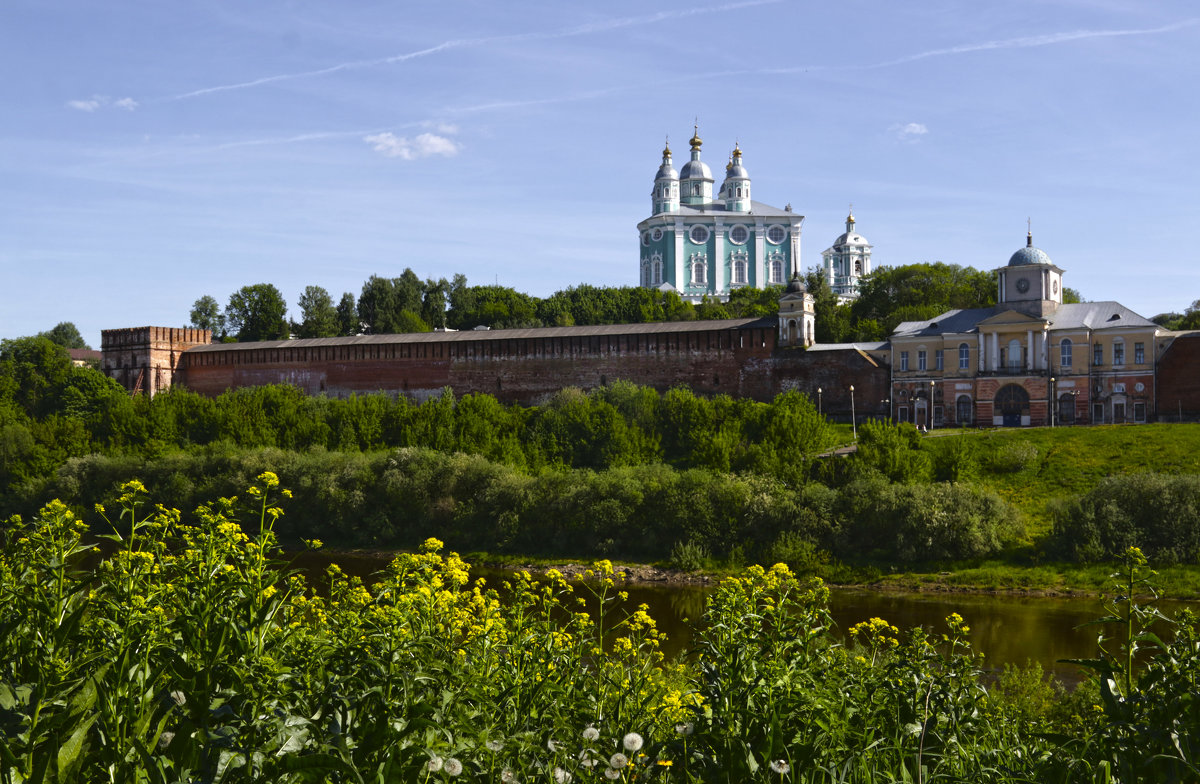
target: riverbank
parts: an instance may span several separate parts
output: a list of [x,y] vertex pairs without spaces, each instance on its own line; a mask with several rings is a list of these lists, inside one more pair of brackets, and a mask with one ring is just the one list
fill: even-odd
[[[842,588],[891,593],[966,594],[992,596],[1067,598],[1097,597],[1105,591],[1117,564],[1048,564],[1025,566],[991,561],[934,572],[896,572],[880,576],[878,568],[855,570],[842,567],[814,572],[831,585]],[[728,566],[700,571],[684,571],[657,564],[614,562],[614,570],[630,585],[709,586],[741,571],[741,567]],[[569,580],[581,579],[592,561],[532,558],[468,552],[464,557],[474,567],[486,570],[526,571],[539,576],[556,569]],[[1161,597],[1186,601],[1200,601],[1200,566],[1171,566],[1158,568],[1155,582]],[[335,548],[321,553],[335,563],[339,557],[375,561],[380,569],[399,551]],[[854,575],[857,571],[860,579],[846,579],[847,574]]]

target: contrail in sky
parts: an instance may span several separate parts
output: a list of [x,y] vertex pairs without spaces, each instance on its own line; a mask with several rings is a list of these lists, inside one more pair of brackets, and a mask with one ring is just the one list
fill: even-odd
[[269,76],[242,82],[202,88],[179,94],[166,99],[174,101],[215,93],[249,88],[277,82],[320,76],[347,70],[354,70],[398,63],[453,49],[475,47],[491,43],[564,38],[598,33],[623,28],[648,25],[667,20],[703,14],[719,13],[750,7],[778,3],[784,0],[745,0],[723,5],[662,12],[646,16],[604,20],[555,31],[464,39],[454,39],[420,50],[387,57],[345,62],[314,70]]
[[1156,28],[1117,30],[1083,30],[969,44],[923,52],[876,64],[858,67],[877,68],[903,64],[929,58],[991,50],[1039,47],[1085,39],[1156,34],[1172,32],[1200,23],[1200,18],[1193,18]]

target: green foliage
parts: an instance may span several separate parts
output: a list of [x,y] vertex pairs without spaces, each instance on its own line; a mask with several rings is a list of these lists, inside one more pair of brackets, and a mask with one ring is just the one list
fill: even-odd
[[307,286],[298,301],[301,312],[301,322],[294,327],[298,338],[314,338],[333,337],[339,335],[338,314],[329,292],[319,286]]
[[923,442],[920,434],[911,423],[894,423],[883,420],[869,420],[858,427],[858,446],[851,459],[860,470],[877,472],[893,482],[910,482],[927,480],[930,474],[930,458],[923,450]]
[[353,294],[349,292],[344,292],[336,308],[337,336],[351,336],[359,334],[361,327],[356,302]]
[[[828,611],[829,590],[816,579],[801,581],[784,565],[751,567],[715,588],[695,629],[696,646],[684,660],[663,660],[663,636],[645,609],[621,609],[619,577],[609,561],[597,561],[575,585],[553,570],[540,582],[519,571],[498,591],[470,578],[469,565],[433,537],[395,559],[370,586],[332,566],[317,587],[281,562],[275,530],[306,501],[281,488],[274,472],[261,471],[240,502],[231,497],[200,505],[192,515],[149,503],[144,485],[134,480],[115,488],[111,514],[98,506],[96,532],[61,502],[50,503],[28,522],[9,520],[0,545],[0,749],[4,777],[17,781],[325,781],[512,781],[813,782],[950,781],[958,782],[1193,781],[1200,770],[1200,625],[1190,612],[1170,623],[1134,596],[1154,595],[1144,559],[1134,550],[1113,585],[1096,658],[1080,662],[1095,675],[1070,697],[1035,669],[1006,671],[991,692],[961,615],[950,613],[942,630],[900,630],[882,618],[866,620],[838,634]],[[100,534],[101,550],[83,543]]]
[[231,295],[225,310],[225,327],[241,342],[287,339],[289,332],[286,302],[278,289],[273,284],[261,283],[243,287]]
[[995,554],[1024,533],[1015,511],[995,496],[967,485],[947,484],[889,484],[878,478],[854,481],[844,489],[838,503],[838,514],[840,521],[838,554],[849,557],[866,552],[876,558],[893,559],[909,563],[975,558]]
[[690,540],[676,542],[671,550],[669,561],[671,568],[686,572],[694,572],[704,568],[710,557],[708,550],[704,546]]
[[854,321],[874,320],[880,323],[887,335],[902,321],[928,318],[950,309],[986,307],[995,304],[996,289],[995,274],[940,262],[877,268],[864,278],[860,286],[859,297],[850,305]]
[[191,326],[198,329],[206,329],[211,331],[214,339],[219,340],[226,336],[226,325],[225,316],[221,313],[220,306],[216,299],[209,295],[204,295],[195,301],[189,315]]
[[976,441],[962,435],[955,437],[943,437],[930,439],[924,443],[925,449],[931,453],[932,472],[934,480],[945,482],[968,482],[976,478],[980,469],[977,453]]
[[1155,562],[1167,564],[1194,564],[1200,561],[1200,476],[1190,475],[1181,476],[1146,473],[1105,478],[1089,493],[1058,507],[1050,544],[1054,551],[1068,559],[1089,562],[1120,557],[1128,548],[1137,547]]
[[991,456],[991,467],[993,471],[1000,473],[1016,473],[1037,466],[1039,457],[1039,449],[1034,445],[1026,440],[1008,442],[996,450]]
[[59,345],[69,349],[86,349],[90,350],[90,346],[86,343],[73,322],[61,322],[48,331],[39,333],[38,337],[44,337]]

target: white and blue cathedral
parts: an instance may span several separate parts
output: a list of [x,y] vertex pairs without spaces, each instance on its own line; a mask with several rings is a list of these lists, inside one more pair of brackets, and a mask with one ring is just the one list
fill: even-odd
[[734,288],[785,284],[794,273],[800,273],[800,239],[804,217],[793,212],[790,205],[781,209],[751,200],[751,180],[742,162],[742,152],[736,144],[728,162],[723,183],[714,199],[713,192],[714,181],[710,167],[701,160],[698,127],[690,141],[692,155],[680,173],[674,169],[669,145],[664,149],[662,162],[656,174],[652,196],[652,216],[638,224],[640,248],[640,284],[644,287],[676,291],[684,300],[696,303],[707,297],[726,301]]

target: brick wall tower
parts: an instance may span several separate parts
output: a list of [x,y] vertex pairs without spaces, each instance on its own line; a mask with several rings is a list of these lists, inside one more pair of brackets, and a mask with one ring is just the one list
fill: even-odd
[[180,356],[183,351],[194,346],[212,344],[211,330],[188,328],[138,327],[102,331],[101,350],[102,354],[101,367],[103,372],[134,394],[144,393],[151,396],[171,386],[180,363]]

